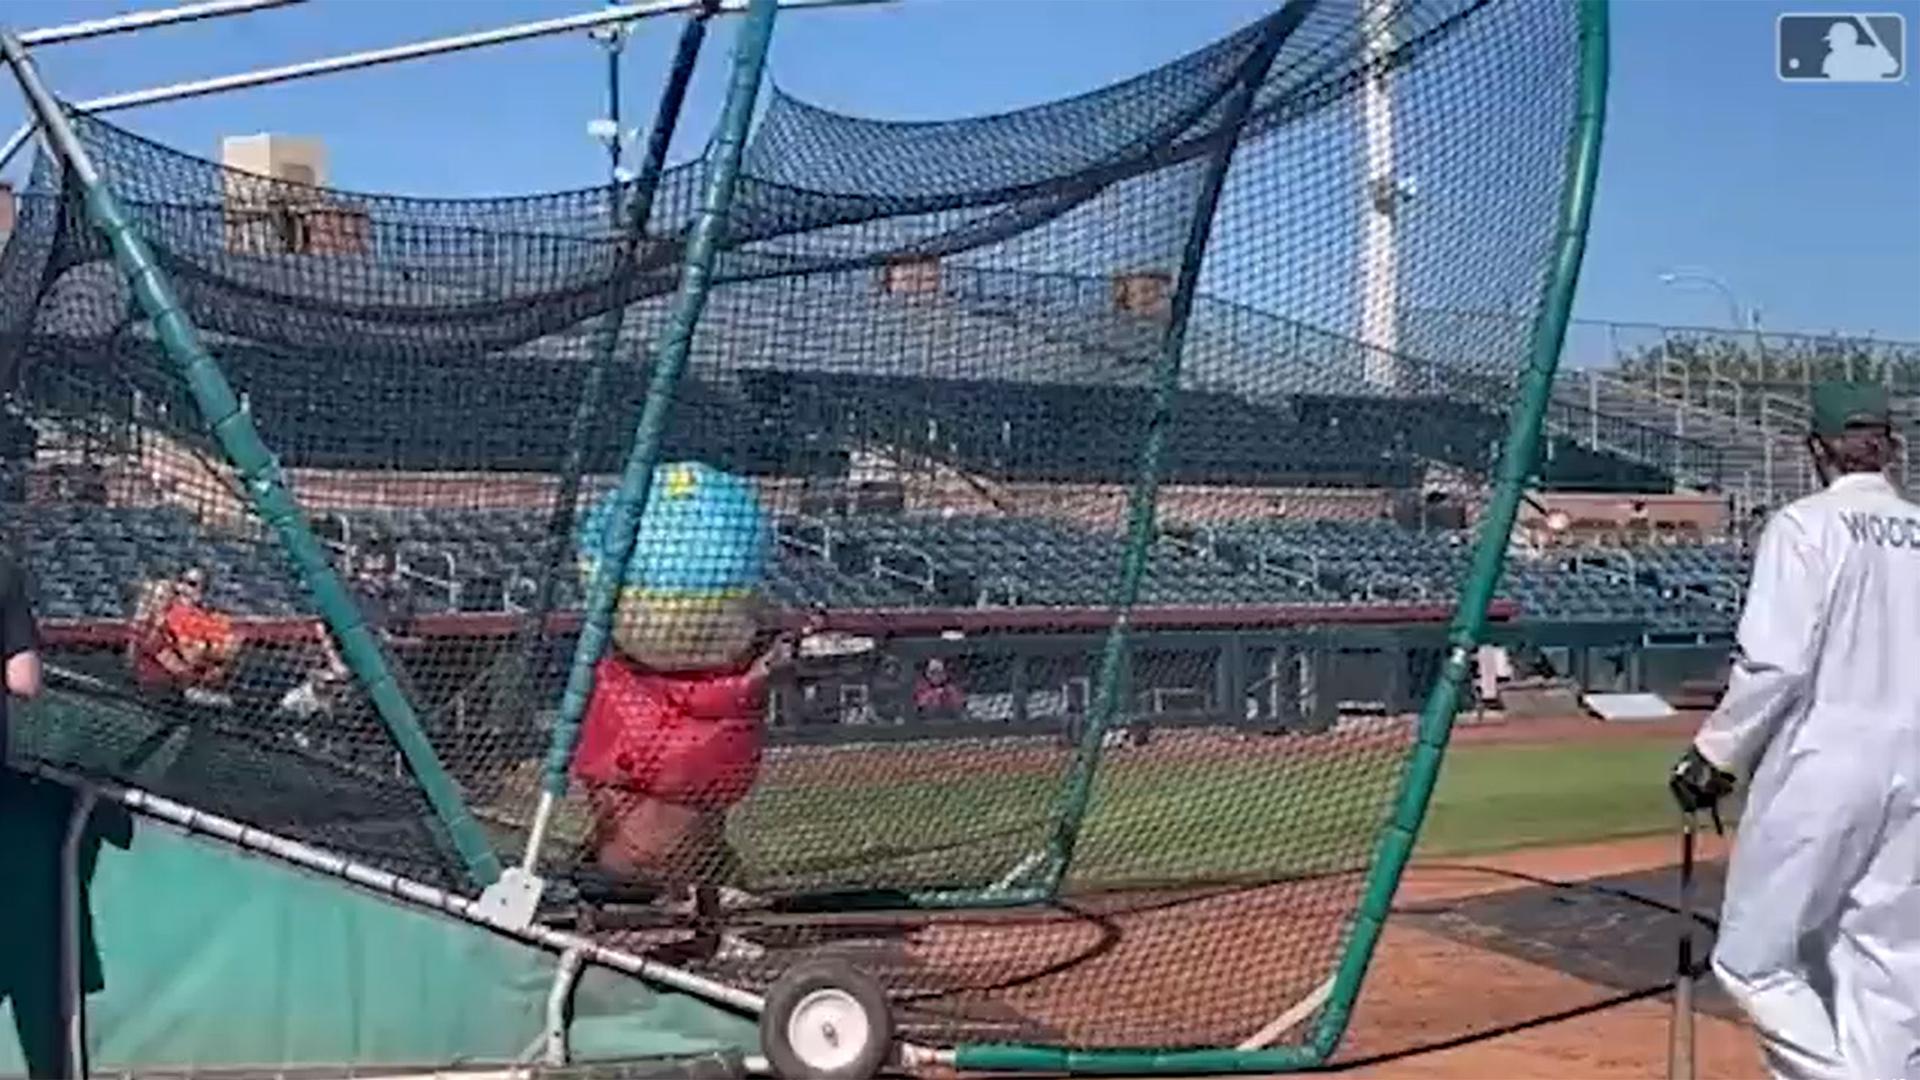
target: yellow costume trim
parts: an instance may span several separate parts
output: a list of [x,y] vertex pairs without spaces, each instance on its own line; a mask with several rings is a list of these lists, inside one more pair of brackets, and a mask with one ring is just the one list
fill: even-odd
[[659,591],[636,587],[623,587],[617,597],[622,601],[644,602],[661,606],[703,606],[714,602],[735,600],[747,598],[755,594],[757,590],[749,588],[739,588],[719,591],[691,593],[672,591]]
[[670,498],[680,499],[690,496],[698,486],[697,476],[693,469],[685,465],[678,465],[669,469],[665,478],[665,494]]

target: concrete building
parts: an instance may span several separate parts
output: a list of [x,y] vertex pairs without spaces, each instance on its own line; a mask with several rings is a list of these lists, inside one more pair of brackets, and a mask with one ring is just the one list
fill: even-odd
[[220,160],[229,171],[224,180],[226,246],[234,254],[362,254],[370,247],[370,226],[365,211],[338,203],[323,190],[328,178],[326,146],[318,139],[264,133],[224,138]]

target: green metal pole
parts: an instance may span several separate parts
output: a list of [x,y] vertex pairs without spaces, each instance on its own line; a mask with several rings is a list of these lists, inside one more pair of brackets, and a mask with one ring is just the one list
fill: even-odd
[[1437,781],[1473,652],[1486,637],[1487,613],[1502,574],[1512,528],[1538,458],[1543,429],[1584,254],[1600,160],[1609,71],[1609,0],[1579,0],[1579,96],[1574,133],[1568,149],[1554,264],[1541,296],[1519,403],[1508,434],[1499,479],[1481,522],[1474,559],[1450,632],[1448,659],[1420,717],[1417,741],[1399,791],[1391,821],[1383,830],[1351,933],[1335,973],[1332,990],[1310,1040],[1320,1060],[1330,1057],[1342,1038],[1399,883],[1411,856]]
[[[540,655],[548,618],[558,595],[557,582],[571,538],[589,442],[600,421],[607,376],[612,367],[624,325],[627,303],[616,298],[595,329],[593,351],[568,435],[567,453],[547,532],[547,547],[542,557],[542,575],[526,626],[520,656],[519,696],[512,711],[523,716],[545,669],[545,657]],[[616,273],[634,263],[644,240],[667,155],[711,16],[716,12],[719,0],[706,0],[684,26],[649,135],[649,142],[625,215],[626,225],[618,249]],[[564,796],[565,774],[556,779],[547,776],[526,838],[521,867],[530,874],[535,871],[558,798]],[[550,746],[551,755],[562,737],[570,740],[566,752],[569,758],[577,730],[557,724]],[[620,217],[617,185],[611,197],[615,200],[612,217]]]
[[160,343],[194,397],[199,410],[237,472],[256,513],[275,532],[293,566],[306,583],[321,617],[339,642],[341,657],[360,680],[476,885],[484,887],[500,875],[501,863],[422,729],[412,704],[400,689],[384,655],[289,488],[280,465],[259,434],[218,364],[212,359],[149,248],[99,174],[63,109],[45,86],[26,51],[11,33],[0,32],[0,51],[11,66],[41,126],[83,193],[92,222],[102,233]]
[[1541,299],[1519,406],[1509,431],[1500,478],[1482,523],[1473,570],[1449,633],[1450,651],[1444,670],[1423,710],[1417,743],[1397,797],[1393,817],[1383,831],[1353,928],[1328,986],[1327,1001],[1307,1043],[1262,1050],[1206,1049],[1180,1051],[1080,1050],[1028,1045],[967,1045],[956,1050],[954,1067],[961,1070],[1120,1075],[1263,1074],[1307,1070],[1328,1061],[1343,1037],[1397,886],[1407,866],[1437,778],[1473,650],[1486,636],[1487,611],[1501,575],[1508,538],[1534,464],[1583,257],[1599,163],[1608,81],[1608,0],[1579,0],[1580,85],[1576,127],[1568,152],[1568,177],[1563,191],[1554,265]]
[[1129,499],[1127,542],[1114,603],[1118,613],[1105,641],[1094,704],[1070,765],[1042,869],[1045,893],[1056,896],[1070,867],[1084,823],[1101,757],[1105,733],[1119,710],[1127,680],[1128,613],[1137,603],[1154,537],[1159,479],[1179,386],[1187,327],[1225,176],[1256,94],[1283,44],[1317,4],[1318,0],[1292,0],[1271,18],[1226,101],[1226,109],[1190,223],[1154,375],[1153,410],[1140,457],[1138,474]]
[[[548,526],[547,551],[543,553],[541,579],[531,610],[532,634],[536,642],[554,605],[558,577],[569,545],[587,449],[598,423],[607,379],[624,325],[627,304],[616,298],[594,328],[592,357],[585,372],[575,414],[570,425],[559,489]],[[686,94],[717,0],[710,0],[684,25],[650,132],[648,146],[623,216],[619,211],[619,188],[612,189],[616,217],[625,221],[616,259],[614,276],[631,267],[644,239],[670,143],[682,112]]]
[[641,517],[649,496],[654,468],[676,390],[709,294],[713,269],[722,243],[777,12],[776,0],[751,0],[736,42],[732,76],[700,210],[690,233],[676,305],[658,347],[647,395],[608,524],[609,550],[604,552],[590,584],[585,616],[546,766],[545,795],[556,799],[563,795],[579,725],[593,686],[594,667],[606,648],[620,579],[630,558]]

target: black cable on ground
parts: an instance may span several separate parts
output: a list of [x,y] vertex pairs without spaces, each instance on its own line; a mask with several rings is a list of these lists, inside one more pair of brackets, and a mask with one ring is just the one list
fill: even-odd
[[1311,1071],[1327,1073],[1345,1072],[1471,1045],[1492,1039],[1585,1017],[1623,1005],[1658,997],[1673,990],[1676,981],[1670,980],[1660,984],[1614,994],[1598,1001],[1551,1013],[1416,1046],[1323,1065]]
[[[1419,868],[1430,870],[1448,870],[1502,877],[1539,886],[1574,891],[1584,891],[1621,899],[1670,914],[1680,914],[1679,907],[1649,896],[1590,880],[1566,881],[1501,868],[1460,863],[1422,863]],[[1460,900],[1451,900],[1432,905],[1394,905],[1391,914],[1441,914],[1453,910]],[[1718,919],[1697,911],[1693,915],[1696,922],[1717,931]]]
[[[1597,1014],[1620,1006],[1659,997],[1673,991],[1678,980],[1669,979],[1660,983],[1612,994],[1597,1001],[1432,1042],[1324,1065],[1312,1071],[1327,1073],[1346,1072],[1458,1048]],[[1675,915],[1680,913],[1678,906],[1631,891],[1591,881],[1567,881],[1501,868],[1461,863],[1422,863],[1421,868],[1485,874],[1544,887],[1606,895]],[[1429,905],[1394,905],[1392,915],[1444,914],[1455,910],[1459,900]],[[1695,920],[1717,931],[1718,919],[1696,912]],[[1695,977],[1707,973],[1704,960]]]

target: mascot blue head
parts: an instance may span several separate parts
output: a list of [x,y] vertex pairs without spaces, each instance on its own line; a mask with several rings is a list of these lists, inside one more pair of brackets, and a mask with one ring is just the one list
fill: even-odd
[[[613,630],[614,647],[634,661],[665,670],[702,669],[737,662],[756,638],[772,537],[771,524],[752,481],[696,462],[662,464],[655,469],[649,499],[621,579]],[[576,538],[581,570],[588,583],[607,556],[615,493],[600,499],[581,519]]]
[[[772,529],[752,481],[696,462],[662,464],[655,469],[651,492],[620,587],[659,597],[708,597],[756,590],[763,584]],[[612,545],[606,531],[613,518],[615,492],[600,499],[581,520],[577,536],[582,572],[590,578]]]

